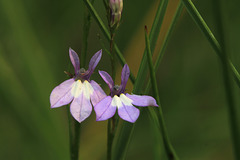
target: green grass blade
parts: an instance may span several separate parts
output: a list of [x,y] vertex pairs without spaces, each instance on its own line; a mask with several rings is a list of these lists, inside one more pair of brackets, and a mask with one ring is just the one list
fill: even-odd
[[[177,21],[181,14],[182,13],[183,5],[182,3],[179,3],[176,10],[175,15],[174,13],[173,19],[169,27],[165,37],[163,41],[163,43],[157,56],[156,62],[155,63],[154,68],[156,71],[159,66],[163,57],[169,40],[171,36],[173,30],[175,26]],[[145,92],[146,93],[148,93],[150,88],[150,80],[148,80],[147,85]]]
[[149,67],[150,75],[151,85],[152,83],[153,94],[159,106],[160,106],[160,101],[158,89],[157,82],[156,78],[155,71],[152,59],[152,55],[150,46],[150,42],[147,34],[147,28],[145,25],[145,42],[147,53],[147,58]]
[[[167,133],[167,131],[165,123],[163,116],[162,108],[161,107],[159,95],[158,88],[155,71],[154,66],[152,60],[152,54],[151,52],[149,39],[147,34],[147,30],[145,26],[145,41],[147,50],[148,66],[149,64],[150,75],[151,85],[152,83],[153,94],[159,106],[158,108],[154,108],[155,111],[158,119],[160,131],[162,134],[163,138],[164,146],[166,150],[168,159],[170,160],[174,159],[177,160],[178,158],[172,146],[168,136]],[[150,112],[151,116],[154,114]]]
[[[211,31],[202,17],[195,6],[194,5],[191,0],[182,0],[182,1],[186,8],[188,12],[191,16],[197,25],[204,34],[210,43],[213,48],[220,58],[223,56],[222,49],[214,35]],[[232,63],[230,59],[228,59],[228,62],[230,66],[232,73],[239,87],[240,87],[240,76],[234,65]]]
[[230,126],[232,137],[233,148],[234,150],[235,155],[235,159],[240,159],[240,151],[239,153],[240,147],[240,134],[238,128],[238,123],[236,107],[234,97],[232,82],[230,74],[230,65],[228,59],[229,56],[227,52],[227,47],[226,47],[224,30],[223,25],[223,21],[222,13],[220,9],[221,5],[221,1],[217,3],[214,3],[215,9],[215,13],[218,29],[218,30],[220,36],[219,41],[221,45],[222,49],[222,55],[221,59],[223,75],[224,84],[225,88],[226,98],[228,105],[229,116]]
[[[159,5],[154,21],[150,32],[149,39],[151,47],[151,52],[155,52],[154,51],[156,44],[160,31],[160,30],[163,20],[166,10],[168,2],[168,0],[163,0],[161,1],[160,1]],[[147,72],[147,58],[146,54],[147,54],[146,48],[143,55],[143,58],[140,65],[136,79],[135,86],[133,92],[136,93],[140,93],[141,91],[141,86],[145,86],[143,85],[145,81],[143,80],[144,74],[148,73]]]

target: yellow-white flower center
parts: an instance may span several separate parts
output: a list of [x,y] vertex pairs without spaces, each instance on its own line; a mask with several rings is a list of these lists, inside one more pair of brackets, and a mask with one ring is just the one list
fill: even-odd
[[131,106],[133,101],[124,94],[120,94],[120,97],[116,95],[114,96],[112,100],[111,105],[115,107],[115,105],[118,109],[119,108],[123,106],[123,104],[127,106]]
[[86,80],[82,83],[81,80],[78,80],[74,82],[71,90],[72,95],[76,98],[80,96],[80,94],[82,94],[83,93],[85,97],[85,98],[90,99],[90,96],[93,92],[93,88],[90,83]]

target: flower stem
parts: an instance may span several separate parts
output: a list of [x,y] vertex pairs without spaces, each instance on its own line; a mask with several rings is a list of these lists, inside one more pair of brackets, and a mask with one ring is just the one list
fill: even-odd
[[111,155],[112,151],[112,144],[113,140],[112,129],[112,119],[110,119],[112,118],[108,119],[108,126],[107,141],[107,160],[111,160],[112,154]]
[[111,160],[112,158],[112,146],[115,133],[116,127],[116,121],[115,116],[111,118],[108,120],[108,127],[107,142],[107,160]]
[[[89,10],[93,17],[96,21],[102,31],[104,35],[107,39],[109,42],[111,39],[111,35],[98,14],[94,7],[92,6],[91,2],[88,1],[90,0],[83,0],[83,1]],[[115,49],[116,55],[117,56],[119,60],[121,65],[124,66],[126,63],[126,61],[118,47],[116,43],[113,43],[113,48]],[[130,78],[133,83],[134,83],[135,79],[134,75],[133,75],[131,71],[130,76]]]
[[116,57],[113,49],[114,39],[114,35],[115,35],[111,30],[111,34],[110,47],[111,60],[112,72],[112,77],[113,81],[115,81],[116,73],[116,66],[115,68],[116,62]]
[[86,57],[88,45],[88,39],[89,31],[91,23],[91,16],[88,10],[87,9],[86,5],[84,8],[84,18],[83,33],[83,43],[81,55],[80,61],[81,59],[81,66],[85,67]]
[[[107,137],[108,135],[107,150],[107,160],[111,160],[112,158],[112,147],[113,141],[115,134],[115,125],[116,127],[115,120],[115,116],[114,116],[108,120],[108,130]],[[115,83],[116,71],[116,58],[115,53],[113,49],[114,39],[115,34],[115,30],[111,27],[110,23],[110,19],[108,22],[109,23],[109,27],[111,38],[109,43],[110,45],[110,53],[112,72],[112,78]],[[108,8],[106,8],[107,12],[108,12],[111,10]]]
[[68,112],[69,128],[69,133],[70,149],[70,159],[73,160],[78,160],[79,154],[79,148],[80,132],[80,123],[75,120],[72,116],[70,110],[70,105],[68,108]]

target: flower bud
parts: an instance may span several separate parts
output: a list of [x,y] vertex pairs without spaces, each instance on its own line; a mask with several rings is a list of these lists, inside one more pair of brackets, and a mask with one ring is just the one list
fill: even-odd
[[118,25],[120,21],[121,17],[121,15],[123,7],[123,0],[109,0],[110,14],[110,26],[112,27],[116,24]]

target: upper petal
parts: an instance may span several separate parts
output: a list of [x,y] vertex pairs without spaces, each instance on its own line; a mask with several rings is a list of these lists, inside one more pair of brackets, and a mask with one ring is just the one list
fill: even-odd
[[138,109],[131,105],[127,105],[129,106],[123,104],[121,108],[120,106],[118,109],[118,113],[119,115],[122,119],[127,121],[133,123],[136,121],[139,116],[140,112],[139,109]]
[[91,101],[94,107],[95,107],[97,103],[98,103],[104,98],[107,96],[100,86],[94,81],[92,79],[90,83],[93,89],[93,93],[91,95]]
[[102,50],[100,50],[96,53],[95,54],[91,59],[89,63],[89,69],[88,67],[89,74],[89,78],[93,72],[95,68],[99,62],[101,58],[102,54]]
[[126,96],[132,100],[132,104],[134,105],[143,107],[148,106],[156,106],[156,107],[158,106],[155,99],[154,98],[150,96],[147,96],[143,95],[145,96],[134,95],[126,94]]
[[82,92],[81,95],[79,97],[75,98],[74,99],[70,106],[70,111],[73,117],[80,123],[86,119],[88,117],[89,117],[92,111],[92,106],[90,102],[90,99],[85,98],[84,94]]
[[106,120],[114,116],[114,115],[116,111],[116,106],[112,106],[111,104],[112,98],[109,96],[106,97],[95,106],[94,108],[96,115],[96,119],[97,121],[101,121]]
[[121,92],[124,92],[125,90],[126,85],[130,74],[130,72],[129,68],[127,64],[125,64],[122,70],[121,79],[121,88],[122,86],[121,90],[122,88]]
[[67,104],[71,102],[73,98],[72,94],[71,93],[72,86],[74,82],[74,79],[71,79],[67,80],[62,83],[56,87],[55,87],[51,93],[50,98],[51,108],[54,108],[62,106]]
[[79,58],[76,52],[70,48],[69,49],[69,54],[70,58],[75,70],[75,75],[77,75],[80,69],[80,63]]
[[110,89],[111,92],[114,86],[114,83],[111,76],[106,72],[104,71],[99,71],[100,76],[102,77],[105,82],[106,82]]

